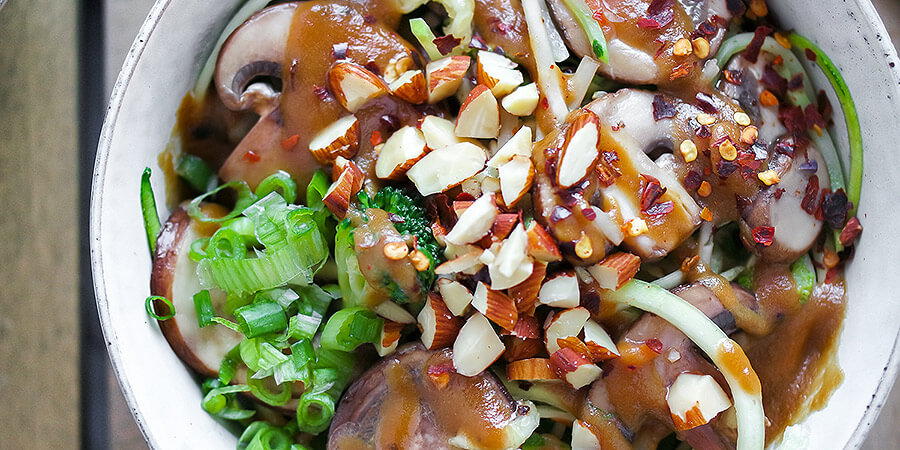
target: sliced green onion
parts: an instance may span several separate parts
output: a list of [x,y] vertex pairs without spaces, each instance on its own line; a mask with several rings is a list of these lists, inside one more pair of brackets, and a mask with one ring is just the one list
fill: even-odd
[[316,359],[316,354],[310,339],[302,339],[291,345],[291,358],[275,367],[274,374],[275,382],[280,384],[285,381],[300,381],[307,385],[311,382],[311,371]]
[[243,237],[232,229],[226,228],[219,228],[207,242],[205,250],[208,258],[245,259],[247,252],[247,246]]
[[431,61],[440,59],[444,57],[433,42],[436,38],[433,32],[423,18],[414,18],[409,20],[410,29],[413,34],[428,56]]
[[234,394],[241,392],[249,392],[251,388],[247,385],[241,385],[221,386],[218,379],[212,379],[203,385],[205,388],[210,387],[214,387],[207,392],[201,402],[201,407],[208,413],[216,417],[232,420],[243,420],[252,417],[256,411],[241,409]]
[[215,315],[212,304],[209,291],[207,290],[201,290],[193,296],[193,299],[198,320],[199,327],[203,328],[213,323],[213,319]]
[[155,253],[156,249],[156,240],[161,228],[161,223],[159,218],[154,195],[150,181],[151,170],[148,166],[142,174],[140,192],[140,202],[148,246],[152,257]]
[[237,345],[227,353],[220,364],[219,371],[219,380],[222,385],[228,385],[234,377],[237,371],[237,366],[240,358],[239,347]]
[[195,190],[201,192],[206,192],[216,186],[217,178],[215,174],[203,160],[203,159],[197,156],[189,154],[183,154],[179,160],[175,167],[175,173],[183,179]]
[[293,289],[286,287],[281,287],[258,292],[254,297],[254,303],[265,302],[269,302],[276,303],[282,307],[286,312],[301,297]]
[[353,354],[348,352],[323,348],[319,348],[316,353],[317,358],[316,363],[316,368],[333,368],[343,372],[341,373],[350,373],[355,364],[355,358]]
[[[148,314],[155,319],[159,321],[162,321],[170,319],[175,316],[175,310],[171,301],[164,297],[158,296],[149,296],[145,302],[145,307]],[[168,313],[162,314],[158,314],[156,310],[158,302],[163,304]]]
[[295,339],[312,338],[315,334],[322,322],[322,318],[308,315],[300,314],[290,317],[289,324],[289,336]]
[[754,372],[742,376],[751,377],[756,389],[749,391],[745,389],[732,370],[725,370],[724,367],[733,367],[735,363],[727,364],[723,359],[721,349],[726,347],[740,349],[739,345],[728,337],[718,326],[698,309],[680,297],[660,287],[637,280],[632,280],[617,290],[608,292],[604,299],[635,307],[659,316],[684,333],[707,355],[720,370],[729,386],[734,400],[738,431],[737,450],[763,449],[765,445],[765,420],[758,378]]
[[245,448],[248,450],[290,450],[292,446],[293,441],[289,433],[285,430],[278,427],[270,426],[260,430],[254,434],[252,438]]
[[358,306],[362,304],[367,282],[360,270],[354,246],[353,232],[354,228],[346,218],[337,228],[335,239],[335,260],[338,271],[338,281],[345,306]]
[[258,378],[254,376],[255,374],[251,372],[248,378],[248,384],[250,388],[250,392],[262,401],[273,406],[281,406],[287,403],[291,398],[291,388],[290,383],[284,383],[279,385],[280,389],[273,391],[267,384],[267,378]]
[[300,398],[297,410],[297,422],[301,431],[316,434],[321,432],[328,428],[334,414],[335,404],[335,400],[331,395],[326,392],[305,391]]
[[236,309],[234,314],[238,324],[243,333],[250,339],[267,334],[282,331],[287,325],[287,320],[283,308],[276,303],[266,302],[259,302]]
[[241,236],[248,245],[254,245],[258,242],[256,237],[254,224],[252,220],[244,216],[238,216],[223,222],[220,228],[226,228],[231,230]]
[[208,257],[206,249],[208,245],[210,238],[200,238],[191,243],[189,254],[189,258],[195,262],[199,262],[204,259]]
[[573,14],[584,32],[590,43],[593,51],[597,58],[605,63],[609,62],[608,58],[607,43],[601,27],[597,21],[593,16],[590,9],[583,0],[563,0],[564,4]]
[[379,339],[384,321],[367,308],[353,307],[339,310],[329,318],[323,329],[321,337],[321,346],[328,349],[344,351],[348,352],[365,343],[374,343]]
[[313,175],[306,191],[306,205],[311,208],[313,208],[323,204],[323,200],[330,185],[329,177],[323,169],[318,169]]
[[[222,185],[213,190],[203,194],[193,199],[189,204],[187,210],[189,214],[192,218],[201,222],[215,223],[222,222],[240,215],[244,209],[252,204],[257,199],[245,181],[239,181],[227,183]],[[202,202],[206,199],[226,189],[234,189],[237,194],[237,199],[233,210],[228,214],[222,217],[216,218],[210,217],[203,213],[200,207]]]
[[285,244],[274,251],[268,250],[257,257],[238,260],[223,258],[209,258],[199,262],[198,273],[203,286],[217,286],[230,294],[239,295],[277,287],[289,282],[298,285],[307,285],[311,283],[315,272],[321,267],[328,255],[328,248],[312,217],[302,214],[301,209],[288,214],[289,232]]
[[235,323],[221,317],[213,317],[212,322],[222,325],[236,332],[241,333],[239,326]]
[[814,286],[816,282],[815,269],[808,254],[791,264],[790,269],[799,293],[799,299],[801,304],[806,303],[811,295]]
[[245,4],[238,9],[223,29],[204,64],[191,92],[194,98],[198,100],[203,100],[213,78],[220,50],[225,41],[232,33],[236,29],[255,13],[266,7],[270,0],[247,0]]
[[273,192],[277,192],[288,204],[294,203],[297,199],[297,187],[295,183],[287,172],[280,170],[279,171],[267,177],[262,181],[258,185],[255,193],[257,197],[262,198]]
[[277,192],[271,192],[245,209],[242,214],[254,223],[254,233],[257,240],[267,248],[273,249],[281,245],[285,242],[288,232],[286,229],[285,220],[290,210],[288,205],[284,198],[280,196]]
[[841,105],[849,137],[850,153],[850,162],[849,179],[847,192],[848,198],[853,204],[850,214],[852,216],[856,214],[861,194],[863,166],[863,144],[858,113],[849,88],[837,67],[822,49],[805,37],[795,32],[788,34],[789,43],[801,50],[809,51],[816,55],[816,62],[829,80]]

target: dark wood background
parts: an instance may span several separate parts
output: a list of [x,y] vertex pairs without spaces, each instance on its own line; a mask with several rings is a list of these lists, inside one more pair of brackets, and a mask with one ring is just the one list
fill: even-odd
[[[86,235],[83,225],[92,154],[107,98],[132,40],[152,4],[152,0],[9,0],[0,14],[0,209],[0,424],[0,449],[36,448],[41,449],[95,448],[134,449],[146,448],[108,366],[102,340],[98,340],[93,306],[90,302],[90,280],[85,277]],[[895,390],[864,447],[868,449],[895,448],[900,439],[900,390]],[[895,40],[900,43],[900,0],[874,0]]]

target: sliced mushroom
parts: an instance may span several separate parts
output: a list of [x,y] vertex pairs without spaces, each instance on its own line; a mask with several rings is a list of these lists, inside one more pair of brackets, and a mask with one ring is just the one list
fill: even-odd
[[[217,377],[220,364],[227,353],[243,339],[243,335],[225,327],[213,324],[200,329],[192,296],[202,289],[196,274],[197,263],[189,258],[190,245],[198,238],[211,236],[214,229],[192,221],[184,208],[178,208],[167,220],[158,238],[151,276],[151,294],[164,297],[172,301],[176,316],[158,323],[164,336],[177,355],[188,365],[202,375],[209,377]],[[214,289],[209,291],[216,315],[224,315],[225,292]]]
[[[666,3],[648,0],[628,1],[603,0],[599,2],[588,2],[591,7],[600,8],[591,12],[604,18],[600,23],[607,41],[608,64],[601,64],[600,71],[612,79],[637,84],[655,84],[664,85],[703,67],[702,60],[715,55],[727,29],[719,24],[720,19],[727,23],[733,17],[724,0],[680,0],[669,6],[674,11],[664,16],[671,17],[663,27],[640,27],[641,19],[645,19],[652,3]],[[586,56],[595,57],[592,47],[575,17],[562,0],[549,0],[549,5],[556,23],[570,47],[580,57]],[[703,37],[709,43],[708,56],[687,55],[683,56],[674,55],[674,43],[680,39],[691,39],[692,31],[701,27],[713,27],[713,33]],[[663,47],[659,48],[659,42],[666,43]],[[680,75],[682,69],[688,71]]]
[[[743,211],[741,223],[741,237],[746,247],[766,261],[790,263],[809,251],[822,229],[823,221],[802,208],[804,199],[807,195],[807,188],[811,183],[817,186],[812,194],[818,202],[819,189],[828,187],[829,179],[825,160],[814,146],[810,145],[803,149],[795,149],[792,156],[773,150],[768,163],[770,170],[774,170],[779,176],[778,182],[762,190],[752,198],[748,207]],[[770,244],[754,235],[754,230],[758,233],[769,227],[774,228],[774,235]],[[793,139],[787,138],[782,143],[793,144]],[[815,175],[816,181],[809,181]]]
[[290,32],[291,22],[298,3],[293,2],[278,5],[264,9],[251,17],[233,32],[224,43],[220,52],[215,71],[215,84],[221,101],[231,110],[243,110],[252,109],[261,114],[275,106],[280,89],[280,83],[286,43]]
[[346,391],[338,407],[330,429],[328,448],[518,448],[538,425],[538,412],[532,403],[515,401],[496,377],[486,371],[471,378],[457,374],[453,368],[451,350],[427,351],[419,344],[403,347],[370,369]]

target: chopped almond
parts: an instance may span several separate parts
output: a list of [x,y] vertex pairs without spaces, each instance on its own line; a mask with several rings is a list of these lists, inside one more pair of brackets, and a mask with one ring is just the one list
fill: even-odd
[[493,322],[507,330],[512,330],[515,325],[518,316],[514,300],[502,292],[490,289],[485,283],[479,282],[472,299],[472,306]]
[[487,194],[480,197],[460,214],[456,224],[446,237],[447,242],[458,244],[465,244],[475,242],[484,236],[490,231],[499,212],[492,194]]
[[407,126],[398,130],[389,137],[380,151],[375,166],[376,177],[390,179],[398,179],[427,154],[429,150],[423,135],[421,131],[413,127]]
[[330,70],[328,78],[332,91],[340,104],[349,111],[354,113],[367,102],[389,92],[389,88],[382,79],[367,69],[358,65],[350,63],[338,63]]
[[533,271],[526,280],[508,289],[508,292],[515,302],[517,310],[521,313],[526,313],[533,314],[539,294],[546,272],[547,264],[538,262],[533,264]]
[[477,85],[467,96],[460,108],[456,123],[455,134],[460,137],[492,139],[498,136],[500,127],[499,116],[499,107],[495,97],[486,85]]
[[511,362],[507,366],[507,378],[510,380],[522,380],[526,381],[547,380],[557,379],[554,372],[551,368],[549,359],[543,358],[531,358],[518,360]]
[[575,273],[566,271],[558,274],[546,280],[540,290],[538,296],[538,301],[542,304],[558,308],[573,308],[579,306],[580,300],[579,285]]
[[438,289],[444,302],[453,315],[459,316],[463,315],[474,297],[465,286],[456,281],[448,279],[440,279],[438,282]]
[[504,109],[511,114],[517,116],[530,116],[535,110],[540,100],[540,96],[536,83],[531,83],[526,85],[520,86],[504,97],[501,102]]
[[447,347],[453,343],[462,325],[460,319],[454,316],[447,307],[438,294],[430,293],[427,299],[424,307],[418,316],[418,322],[422,332],[421,339],[426,348],[430,350]]
[[355,156],[359,147],[359,139],[360,129],[359,122],[355,116],[350,115],[341,118],[329,125],[317,134],[309,143],[309,150],[320,164],[326,165],[334,163],[335,159],[339,156],[349,159]]
[[536,259],[540,261],[549,262],[561,261],[562,257],[561,253],[554,239],[542,226],[535,221],[532,221],[527,230],[528,242],[528,253]]
[[428,63],[425,70],[426,79],[428,91],[428,103],[435,103],[448,97],[454,94],[460,86],[470,64],[470,57],[466,56],[452,56]]
[[415,104],[425,103],[428,99],[428,90],[424,73],[420,70],[411,70],[403,73],[396,79],[390,83],[389,88],[392,93],[397,97],[410,103]]
[[578,336],[591,315],[585,307],[577,307],[566,310],[560,311],[548,317],[545,327],[545,343],[548,353],[552,354],[559,349],[558,339],[564,339],[570,336]]
[[453,364],[457,372],[462,375],[471,377],[480,373],[486,369],[504,353],[505,347],[488,320],[481,313],[475,313],[468,319],[459,332],[453,346]]
[[482,148],[469,142],[462,142],[432,151],[424,156],[407,171],[407,175],[414,184],[421,195],[426,196],[445,191],[458,185],[482,170],[486,161],[486,154]]
[[641,259],[637,256],[630,253],[622,252],[618,252],[608,256],[601,262],[589,267],[588,270],[599,286],[604,289],[616,290],[629,281],[636,275],[640,267]]
[[592,363],[586,357],[575,351],[569,348],[563,348],[551,354],[550,361],[551,367],[558,378],[564,381],[572,387],[576,389],[586,386],[600,377],[602,373],[601,369]]
[[323,198],[323,202],[328,209],[338,218],[344,218],[349,207],[350,201],[359,191],[362,187],[364,179],[364,175],[355,163],[351,161],[346,161],[339,177],[329,188]]
[[509,208],[513,207],[531,188],[534,175],[534,167],[530,158],[525,156],[515,155],[511,160],[499,167],[499,174],[501,194],[504,204]]
[[476,75],[478,84],[487,86],[497,98],[502,97],[510,93],[523,83],[523,76],[521,72],[516,69],[517,64],[502,55],[487,51],[478,51],[476,66]]
[[560,155],[556,175],[557,184],[563,188],[569,188],[581,182],[590,172],[599,158],[598,144],[600,135],[599,124],[599,119],[596,114],[589,110],[582,110],[568,130]]

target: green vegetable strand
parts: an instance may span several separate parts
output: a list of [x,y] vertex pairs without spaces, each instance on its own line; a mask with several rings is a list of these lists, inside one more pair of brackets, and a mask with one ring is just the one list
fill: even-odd
[[152,258],[155,254],[156,248],[156,241],[161,228],[161,223],[159,218],[154,195],[150,181],[151,170],[148,166],[142,174],[140,192],[140,201],[143,220],[148,246]]
[[[145,301],[145,309],[150,316],[159,321],[164,321],[172,318],[175,314],[174,306],[170,300],[161,296],[149,296]],[[169,313],[161,314],[157,314],[156,309],[158,303],[162,303]]]
[[590,43],[595,56],[601,61],[605,63],[609,63],[606,39],[602,29],[584,0],[563,0],[564,4],[573,14],[584,32]]

